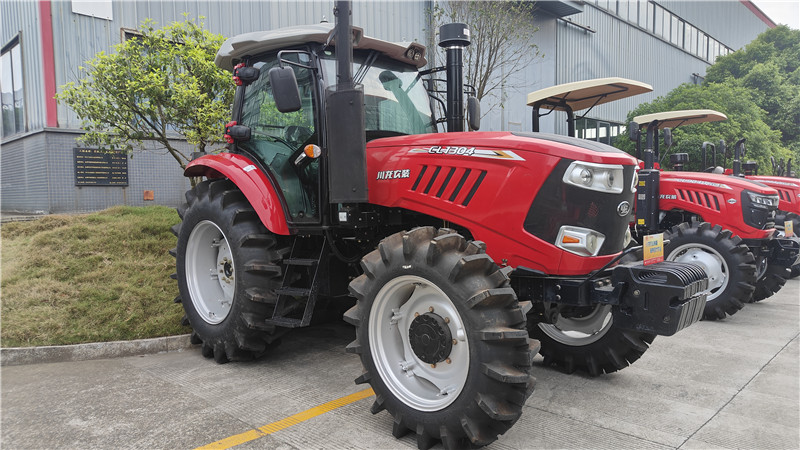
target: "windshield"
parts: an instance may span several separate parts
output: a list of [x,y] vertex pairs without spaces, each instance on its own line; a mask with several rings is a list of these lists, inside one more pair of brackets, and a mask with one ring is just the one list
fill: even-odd
[[[418,134],[431,133],[435,131],[428,95],[416,68],[382,56],[375,57],[376,53],[356,53],[353,68],[355,82],[364,86],[366,127],[367,133],[376,131],[402,134]],[[330,86],[337,80],[334,55],[330,52],[325,52],[322,60],[323,76]]]

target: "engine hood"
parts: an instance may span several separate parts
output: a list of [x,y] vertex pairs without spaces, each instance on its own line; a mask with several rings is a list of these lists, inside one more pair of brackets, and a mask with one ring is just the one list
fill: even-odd
[[545,133],[499,132],[455,132],[451,133],[438,133],[392,137],[372,140],[367,145],[368,153],[372,149],[385,149],[389,147],[399,148],[413,146],[417,151],[452,155],[475,156],[483,155],[512,160],[516,158],[525,159],[525,153],[536,153],[589,162],[611,164],[636,165],[635,158],[616,148],[597,142]]
[[743,178],[724,175],[696,172],[679,172],[661,172],[661,182],[672,182],[678,184],[682,184],[698,186],[704,186],[718,189],[722,191],[737,191],[746,190],[766,195],[778,195],[777,191],[763,183]]

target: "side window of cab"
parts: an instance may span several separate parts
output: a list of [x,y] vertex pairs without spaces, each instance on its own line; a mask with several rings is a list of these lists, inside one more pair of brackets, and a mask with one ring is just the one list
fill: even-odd
[[[302,105],[300,111],[281,113],[276,106],[268,72],[272,68],[279,65],[276,53],[262,58],[252,65],[260,70],[260,77],[246,88],[240,123],[251,128],[251,141],[241,143],[240,147],[258,159],[268,168],[280,187],[292,222],[317,222],[319,218],[319,161],[315,161],[300,170],[293,162],[307,144],[318,144],[315,122],[314,107],[314,74],[312,70],[297,66],[291,65],[297,79]],[[305,55],[290,53],[283,58],[308,65]]]

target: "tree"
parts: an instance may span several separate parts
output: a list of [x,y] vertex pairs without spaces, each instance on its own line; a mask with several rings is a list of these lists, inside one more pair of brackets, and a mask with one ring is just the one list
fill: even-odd
[[[745,161],[752,160],[757,162],[762,169],[759,173],[769,173],[771,155],[777,160],[790,157],[790,152],[781,145],[779,132],[771,129],[765,122],[766,112],[757,105],[746,88],[728,83],[709,83],[705,85],[684,84],[664,96],[640,105],[628,114],[628,121],[639,115],[668,111],[694,109],[711,109],[724,113],[729,118],[724,121],[681,126],[673,130],[673,146],[669,153],[689,153],[688,170],[697,171],[703,170],[701,152],[702,142],[709,141],[718,147],[719,140],[724,139],[728,145],[723,159],[717,158],[718,165],[730,164],[733,156],[733,145],[739,138],[746,138],[746,154]],[[618,139],[616,145],[620,148],[634,155],[634,145],[627,139]],[[661,145],[662,164],[668,165],[669,159]],[[712,154],[708,153],[708,160],[710,164]]]
[[767,114],[764,120],[772,129],[781,131],[781,141],[783,145],[793,150],[796,163],[800,157],[800,30],[791,30],[785,24],[765,31],[743,49],[717,59],[716,63],[708,68],[705,83],[730,83],[747,89],[755,101]]
[[155,142],[163,146],[184,169],[190,158],[173,145],[173,140],[182,136],[200,152],[221,141],[225,122],[229,118],[234,89],[230,75],[215,66],[213,57],[225,38],[205,30],[203,24],[187,18],[182,22],[175,22],[161,29],[154,28],[155,23],[148,18],[141,26],[141,35],[117,45],[113,54],[100,52],[81,69],[86,76],[78,82],[67,83],[56,96],[58,100],[70,106],[82,120],[86,133],[79,139],[84,145],[97,147],[102,150],[131,152],[143,149],[146,142]]
[[[503,99],[496,95],[496,89],[521,72],[540,55],[539,47],[535,44],[534,35],[539,28],[533,25],[535,4],[527,1],[453,1],[436,2],[430,14],[437,34],[440,26],[447,23],[457,22],[466,23],[474,39],[464,51],[464,68],[466,83],[475,87],[477,99],[482,101],[483,111],[488,111],[498,105],[502,105]],[[434,52],[434,66],[438,57]],[[443,61],[444,56],[438,58]]]

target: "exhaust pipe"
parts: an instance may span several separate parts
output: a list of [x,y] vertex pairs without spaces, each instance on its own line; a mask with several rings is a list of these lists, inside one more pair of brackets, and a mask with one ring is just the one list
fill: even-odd
[[463,74],[463,49],[470,44],[470,32],[465,23],[449,23],[441,26],[439,31],[440,37],[439,46],[446,50],[446,68],[447,82],[446,105],[447,128],[448,132],[464,131],[463,94],[464,89]]

